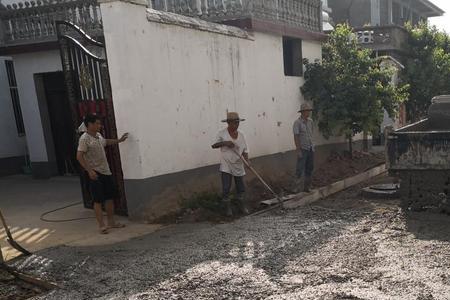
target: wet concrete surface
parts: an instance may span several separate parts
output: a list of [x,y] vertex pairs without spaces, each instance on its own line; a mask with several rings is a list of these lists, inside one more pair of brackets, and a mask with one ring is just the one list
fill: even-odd
[[62,246],[41,251],[32,257],[14,262],[16,266],[22,270],[58,283],[61,288],[35,299],[131,299],[135,300],[154,299],[403,299],[450,299],[450,216],[428,213],[406,213],[401,210],[397,200],[387,200],[363,199],[358,186],[308,207],[303,207],[285,212],[273,211],[268,214],[243,218],[232,223],[215,225],[206,223],[173,225],[154,233],[114,245],[87,247]]

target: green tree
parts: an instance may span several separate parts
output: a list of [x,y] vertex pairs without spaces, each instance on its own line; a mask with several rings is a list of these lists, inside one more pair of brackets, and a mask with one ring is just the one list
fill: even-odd
[[353,136],[358,133],[369,133],[378,131],[383,118],[383,107],[391,117],[395,116],[398,110],[399,104],[407,98],[407,86],[396,87],[390,83],[394,70],[380,66],[380,60],[371,58],[371,50],[359,48],[349,25],[344,24],[337,26],[323,46],[323,54],[322,61],[309,62],[305,59],[305,83],[301,89],[306,99],[313,102],[315,110],[313,116],[318,122],[319,129],[325,138],[344,135],[348,140],[350,153],[352,153]]
[[417,121],[425,116],[431,100],[435,95],[450,94],[450,37],[444,32],[439,31],[435,26],[431,27],[426,23],[421,23],[415,27],[408,25],[406,26],[408,33],[407,54],[405,64],[405,68],[401,74],[402,80],[410,84],[410,95],[409,99],[406,103],[407,114],[410,121]]

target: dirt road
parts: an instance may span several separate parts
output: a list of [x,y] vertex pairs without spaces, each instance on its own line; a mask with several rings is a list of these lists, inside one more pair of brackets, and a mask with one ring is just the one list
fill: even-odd
[[94,247],[84,248],[60,247],[44,251],[24,261],[17,262],[17,266],[28,272],[34,273],[59,283],[62,288],[38,299],[257,299],[450,299],[450,216],[427,213],[402,213],[396,200],[366,200],[360,196],[359,189],[355,188],[318,203],[310,207],[305,207],[283,213],[275,212],[260,216],[249,217],[227,224],[216,225],[206,224],[190,224],[174,225],[142,238],[107,247]]

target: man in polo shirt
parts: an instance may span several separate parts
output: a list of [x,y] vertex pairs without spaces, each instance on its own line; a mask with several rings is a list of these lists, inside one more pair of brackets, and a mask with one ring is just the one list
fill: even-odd
[[304,177],[304,192],[310,192],[312,181],[312,175],[314,167],[314,154],[313,131],[313,122],[310,116],[312,109],[310,105],[306,103],[302,104],[299,113],[302,115],[294,122],[293,129],[294,137],[297,153],[297,161],[296,174],[297,178],[296,183],[296,188],[299,189],[301,184],[302,177]]
[[[112,174],[106,156],[104,147],[121,143],[127,139],[128,133],[124,134],[120,139],[105,139],[100,133],[102,126],[99,116],[94,115],[87,115],[84,120],[85,133],[80,137],[77,154],[77,159],[89,176],[89,182],[90,190],[94,203],[94,209],[100,232],[107,235],[109,229],[114,228],[121,228],[125,225],[114,222],[114,205],[113,200],[118,194],[117,187],[113,179]],[[105,204],[107,216],[107,227],[104,222],[103,217],[102,204]]]

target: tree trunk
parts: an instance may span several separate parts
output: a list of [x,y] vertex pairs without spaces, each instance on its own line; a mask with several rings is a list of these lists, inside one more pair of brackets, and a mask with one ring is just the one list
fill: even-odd
[[349,135],[348,138],[349,152],[350,158],[353,158],[353,136],[351,135]]
[[363,150],[364,152],[368,152],[369,148],[368,141],[368,134],[365,130],[363,133]]

